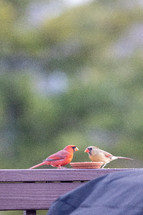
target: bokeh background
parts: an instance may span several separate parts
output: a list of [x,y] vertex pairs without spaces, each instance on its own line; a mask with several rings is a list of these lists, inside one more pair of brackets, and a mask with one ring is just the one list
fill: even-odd
[[21,1],[17,0],[0,0],[0,7],[0,125],[0,168],[16,169],[27,168],[41,161],[51,154],[61,149],[69,144],[74,144],[81,150],[74,157],[74,161],[88,161],[88,155],[83,153],[84,149],[90,145],[95,145],[116,155],[133,157],[135,161],[115,161],[108,165],[108,167],[142,167],[143,161],[143,5],[142,1],[106,0],[87,1],[57,0],[25,0]]
[[63,148],[69,144],[74,144],[81,150],[75,154],[73,161],[88,161],[88,155],[83,153],[84,149],[90,145],[95,145],[116,155],[132,157],[135,161],[114,161],[106,167],[142,167],[143,163],[143,2],[140,0],[95,0],[91,1],[56,0],[0,0],[0,36],[0,169],[25,169],[41,161],[51,154]]
[[[40,162],[51,154],[63,148],[69,144],[75,144],[81,151],[76,152],[73,161],[88,161],[88,155],[83,152],[86,147],[90,145],[95,145],[116,155],[132,157],[135,161],[114,161],[106,167],[131,167],[141,168],[143,164],[143,2],[140,0],[96,0],[90,1],[86,0],[1,0],[0,3],[0,169],[24,169],[34,165]],[[7,211],[3,214],[9,214]]]

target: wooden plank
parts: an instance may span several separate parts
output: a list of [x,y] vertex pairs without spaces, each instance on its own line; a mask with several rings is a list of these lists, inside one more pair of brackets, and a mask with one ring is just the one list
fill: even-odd
[[0,182],[18,182],[23,181],[27,182],[40,181],[77,181],[81,180],[82,181],[87,180],[87,181],[104,175],[110,173],[114,172],[132,170],[136,170],[134,169],[127,169],[129,168],[123,169],[106,169],[108,168],[102,169],[72,169],[68,168],[66,169],[39,169],[29,170],[31,169],[25,170],[0,170]]
[[56,200],[59,196],[64,194],[79,186],[81,183],[76,182],[74,183],[4,183],[0,183],[0,210],[47,210],[50,206],[52,202]]

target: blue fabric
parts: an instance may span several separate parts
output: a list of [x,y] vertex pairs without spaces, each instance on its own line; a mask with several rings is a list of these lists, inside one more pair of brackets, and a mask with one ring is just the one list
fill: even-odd
[[143,170],[139,169],[140,170],[126,171],[116,173],[112,173],[102,177],[93,180],[66,194],[62,196],[54,202],[49,210],[48,215],[107,215],[143,215]]

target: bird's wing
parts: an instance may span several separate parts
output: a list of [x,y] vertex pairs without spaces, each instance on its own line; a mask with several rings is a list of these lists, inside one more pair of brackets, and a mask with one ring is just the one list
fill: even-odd
[[61,150],[51,155],[44,160],[48,161],[52,161],[65,159],[69,154],[66,150]]
[[105,157],[110,158],[113,156],[113,155],[103,150],[100,150],[104,153]]

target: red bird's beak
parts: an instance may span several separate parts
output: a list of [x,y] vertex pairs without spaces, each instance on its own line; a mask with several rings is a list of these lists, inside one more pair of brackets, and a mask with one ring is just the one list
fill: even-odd
[[77,147],[73,150],[75,151],[78,151],[79,149]]
[[89,153],[89,149],[87,147],[84,152],[85,152]]

